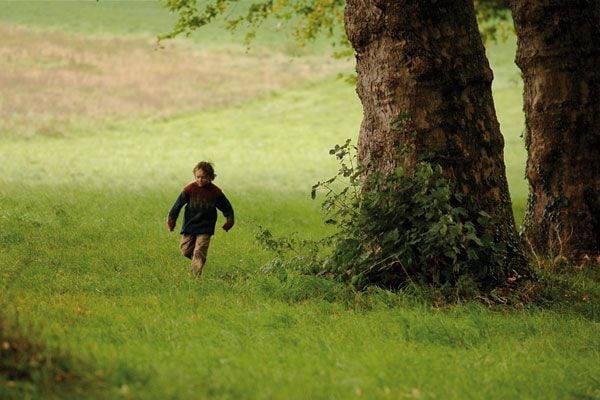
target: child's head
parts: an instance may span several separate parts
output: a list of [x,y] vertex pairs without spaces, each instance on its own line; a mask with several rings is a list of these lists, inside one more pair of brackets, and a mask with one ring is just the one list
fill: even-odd
[[196,183],[201,187],[206,185],[214,180],[216,176],[214,172],[214,166],[209,162],[205,161],[201,161],[194,167],[193,171],[195,178]]

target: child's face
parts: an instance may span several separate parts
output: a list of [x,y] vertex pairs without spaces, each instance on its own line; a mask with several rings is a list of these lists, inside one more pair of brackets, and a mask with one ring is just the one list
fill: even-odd
[[201,169],[199,169],[195,171],[195,181],[198,186],[202,187],[210,183],[211,181],[210,177]]

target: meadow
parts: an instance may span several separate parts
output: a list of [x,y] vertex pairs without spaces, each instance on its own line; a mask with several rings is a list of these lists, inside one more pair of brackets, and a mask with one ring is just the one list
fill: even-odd
[[[352,71],[352,62],[331,59],[323,42],[300,50],[276,31],[259,37],[249,52],[240,42],[242,34],[227,34],[217,25],[206,32],[156,46],[155,36],[168,30],[174,19],[155,2],[118,2],[18,1],[2,3],[0,30],[4,39],[0,52],[0,274],[0,362],[8,360],[20,336],[38,345],[21,362],[32,376],[17,378],[0,368],[0,398],[149,399],[413,399],[585,399],[600,398],[600,329],[597,322],[600,290],[587,271],[571,271],[567,278],[578,290],[561,293],[564,303],[491,308],[473,301],[439,307],[420,295],[374,289],[362,293],[320,277],[308,277],[286,269],[270,275],[260,269],[273,257],[254,240],[260,226],[280,235],[293,233],[314,239],[327,234],[318,202],[310,199],[311,184],[335,174],[336,164],[327,151],[347,138],[356,139],[362,112],[353,87],[336,76]],[[202,158],[215,162],[218,184],[236,207],[236,226],[229,232],[218,231],[212,241],[207,267],[200,281],[190,276],[188,261],[178,253],[178,234],[167,232],[165,216],[182,187],[192,179],[191,167]],[[520,78],[514,63],[514,38],[505,43],[490,44],[487,51],[495,74],[494,98],[506,144],[505,157],[517,224],[522,219],[527,195]]]

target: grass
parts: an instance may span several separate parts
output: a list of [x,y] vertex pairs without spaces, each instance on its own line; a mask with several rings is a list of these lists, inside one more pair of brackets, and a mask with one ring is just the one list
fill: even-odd
[[487,50],[487,54],[494,73],[494,79],[492,89],[499,122],[505,141],[505,148],[504,152],[507,178],[508,179],[516,222],[520,225],[525,214],[528,190],[528,186],[525,176],[525,165],[527,157],[523,136],[525,125],[522,103],[523,84],[519,70],[513,62],[516,51],[516,40],[514,36],[503,43],[489,43]]
[[[6,0],[1,3],[3,11],[0,17],[0,21],[33,27],[44,31],[53,30],[78,34],[113,37],[118,36],[153,38],[170,32],[176,20],[177,16],[166,11],[161,0],[102,0],[98,1],[76,0]],[[319,54],[332,51],[326,38],[321,38],[300,48],[290,34],[288,25],[269,20],[265,22],[264,29],[259,30],[251,46],[252,52],[273,52],[284,53],[290,56],[302,56]],[[204,27],[201,32],[193,32],[187,40],[204,49],[245,48],[243,41],[246,34],[242,29],[232,32],[225,29],[226,24],[222,18],[217,18],[215,22]],[[228,16],[244,13],[251,1],[243,0],[234,4],[232,9],[227,12]]]
[[67,126],[93,120],[100,121],[131,116],[166,117],[183,113],[242,104],[246,101],[286,88],[298,86],[310,79],[316,79],[349,69],[349,63],[333,60],[325,55],[292,59],[281,54],[256,53],[248,54],[242,49],[203,50],[183,43],[172,44],[159,51],[152,40],[141,38],[130,39],[116,38],[80,37],[60,32],[34,31],[20,27],[0,24],[0,33],[4,39],[0,67],[4,71],[0,81],[3,88],[0,98],[0,134],[61,136]]
[[[6,360],[5,346],[20,337],[35,339],[34,351],[58,362],[47,362],[29,379],[16,379],[0,372],[0,398],[266,399],[433,398],[465,399],[544,398],[599,398],[598,287],[583,271],[567,275],[571,286],[582,289],[569,294],[570,300],[544,309],[532,307],[491,310],[473,302],[437,309],[418,296],[374,290],[362,294],[321,278],[301,276],[289,270],[273,275],[261,273],[260,267],[272,257],[253,240],[259,224],[280,235],[296,231],[313,238],[324,234],[318,203],[309,199],[310,186],[321,178],[333,175],[336,164],[327,153],[331,146],[357,134],[362,112],[352,87],[325,74],[317,78],[303,77],[273,89],[259,88],[244,100],[151,117],[140,106],[124,118],[109,109],[101,120],[86,116],[73,123],[55,122],[60,135],[14,134],[0,136],[0,247],[0,288],[3,305],[0,320],[19,322],[0,333],[0,360]],[[201,158],[216,162],[217,184],[224,189],[236,209],[237,223],[231,233],[217,232],[210,249],[207,267],[201,281],[190,278],[188,262],[177,251],[178,234],[168,233],[163,219],[178,193],[191,178],[191,167]],[[522,181],[523,152],[518,82],[513,84],[509,58],[515,44],[492,46],[489,51],[501,56],[494,62],[496,103],[507,144],[506,157],[513,196],[524,199],[527,191],[513,182]],[[10,21],[36,25],[38,31],[24,30],[23,35],[61,36],[70,44],[73,36],[45,30],[55,19],[33,13],[32,3],[10,3]],[[75,14],[64,17],[55,29],[77,32],[64,26],[81,24],[83,51],[107,41]],[[122,49],[132,49],[148,40],[140,31],[124,43]],[[67,13],[73,3],[51,2],[46,7]],[[115,17],[114,25],[103,29],[112,34],[122,34]]]

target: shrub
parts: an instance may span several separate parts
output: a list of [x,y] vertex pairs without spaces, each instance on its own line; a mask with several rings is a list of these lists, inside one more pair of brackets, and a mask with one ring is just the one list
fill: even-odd
[[[410,174],[401,165],[391,174],[372,173],[361,185],[362,168],[356,164],[356,148],[348,141],[342,146],[337,146],[330,151],[340,160],[341,167],[337,176],[313,187],[313,197],[317,189],[325,189],[326,193],[323,207],[329,216],[328,223],[336,224],[339,228],[332,238],[333,252],[325,264],[325,269],[338,278],[349,281],[360,288],[370,284],[394,288],[410,282],[422,284],[429,283],[436,285],[460,283],[463,288],[469,279],[479,282],[497,281],[501,278],[500,267],[504,250],[502,245],[494,242],[492,233],[493,225],[490,216],[482,211],[472,216],[463,205],[463,197],[454,191],[450,182],[444,177],[440,166],[424,161],[416,162]],[[338,178],[347,179],[347,185],[339,192],[332,187]],[[400,148],[399,153],[406,151]]]
[[[357,148],[348,140],[342,145],[337,145],[329,152],[339,160],[340,168],[334,177],[314,185],[311,194],[315,199],[318,191],[325,192],[322,207],[327,216],[326,223],[338,227],[334,234],[320,241],[298,239],[296,235],[277,239],[265,228],[256,236],[265,247],[277,253],[277,257],[263,269],[268,272],[281,268],[292,268],[306,273],[326,275],[361,288],[372,285],[388,288],[397,288],[412,284],[452,287],[473,295],[481,285],[500,282],[503,278],[501,264],[505,251],[502,245],[494,241],[492,219],[486,212],[469,213],[464,205],[463,197],[453,189],[452,184],[444,177],[441,166],[423,160],[417,161],[408,173],[401,162],[392,174],[373,173],[366,177],[357,161]],[[406,155],[409,149],[401,147],[397,150],[399,159]]]

